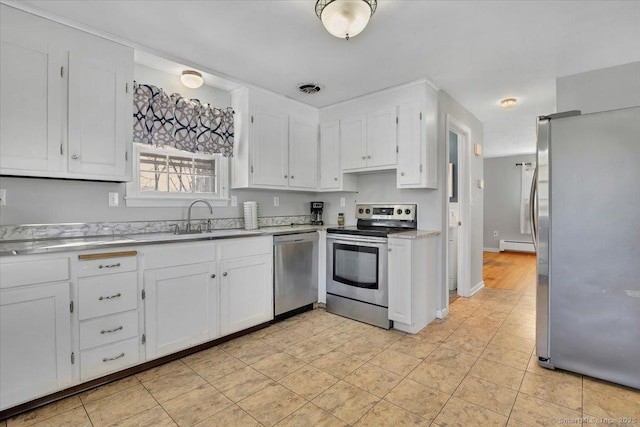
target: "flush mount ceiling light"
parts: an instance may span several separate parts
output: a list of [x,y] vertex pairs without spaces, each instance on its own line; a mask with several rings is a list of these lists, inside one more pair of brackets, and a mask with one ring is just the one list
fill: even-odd
[[329,33],[337,37],[349,40],[349,38],[355,36],[364,30],[377,7],[377,0],[317,0],[315,8],[316,13]]
[[502,108],[511,108],[515,106],[517,102],[516,98],[511,98],[505,98],[500,101],[500,104]]
[[204,81],[201,73],[193,70],[184,70],[181,75],[180,79],[183,85],[189,88],[195,89],[201,87]]

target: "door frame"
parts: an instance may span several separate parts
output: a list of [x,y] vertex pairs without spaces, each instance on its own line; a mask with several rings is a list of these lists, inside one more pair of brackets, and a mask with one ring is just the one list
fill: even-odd
[[[472,296],[471,275],[471,223],[471,175],[470,171],[471,153],[471,128],[450,114],[446,114],[446,124],[445,128],[446,138],[446,152],[449,153],[449,136],[450,130],[458,135],[458,194],[459,220],[461,224],[458,229],[457,247],[458,251],[457,260],[457,290],[459,296],[468,297]],[[446,278],[444,282],[446,287],[446,307],[449,307],[449,292],[448,288],[449,278],[449,258],[448,251],[445,251],[446,261]],[[446,217],[448,218],[450,204],[448,194],[448,188],[445,188],[446,208]],[[449,228],[447,223],[444,242],[448,242],[449,234]],[[445,160],[448,166],[448,155]]]

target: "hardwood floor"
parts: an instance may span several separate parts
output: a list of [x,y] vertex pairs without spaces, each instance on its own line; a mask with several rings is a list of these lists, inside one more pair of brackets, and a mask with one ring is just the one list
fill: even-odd
[[484,252],[483,271],[483,279],[486,287],[526,293],[534,293],[536,280],[536,255],[531,253],[511,252]]

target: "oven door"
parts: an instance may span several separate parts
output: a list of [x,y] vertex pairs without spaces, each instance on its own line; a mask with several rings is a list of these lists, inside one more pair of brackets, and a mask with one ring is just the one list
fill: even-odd
[[385,307],[388,307],[387,264],[387,238],[382,238],[348,235],[337,235],[327,234],[327,293]]

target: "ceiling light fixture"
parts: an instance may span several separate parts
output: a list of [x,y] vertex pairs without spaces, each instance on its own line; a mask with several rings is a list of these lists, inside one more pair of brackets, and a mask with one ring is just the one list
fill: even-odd
[[518,99],[510,97],[512,98],[505,98],[500,101],[500,104],[502,108],[511,108],[515,106],[517,102],[517,100]]
[[181,75],[180,79],[183,85],[189,88],[195,89],[200,87],[203,85],[204,81],[201,73],[193,70],[184,70]]
[[377,7],[377,0],[317,0],[315,7],[316,14],[321,20],[327,31],[334,36],[348,40],[363,31]]

